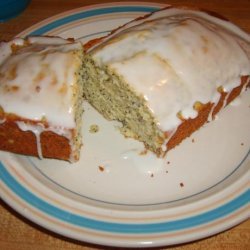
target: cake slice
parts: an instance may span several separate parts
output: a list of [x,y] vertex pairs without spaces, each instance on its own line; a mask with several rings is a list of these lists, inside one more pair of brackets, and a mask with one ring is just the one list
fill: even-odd
[[109,120],[116,120],[122,123],[121,132],[126,136],[135,138],[143,142],[148,149],[154,152],[159,156],[165,155],[167,151],[179,144],[182,140],[189,136],[206,122],[214,117],[220,109],[229,103],[245,89],[249,81],[250,70],[249,35],[241,30],[230,22],[200,11],[184,9],[167,8],[135,20],[113,31],[110,35],[90,42],[85,45],[86,53],[82,74],[84,85],[84,96],[95,108]]
[[54,37],[31,37],[26,39],[15,39],[9,42],[2,42],[0,45],[0,149],[3,150],[21,154],[60,159],[73,162],[79,159],[79,151],[81,146],[82,100],[82,78],[79,76],[82,69],[83,55],[83,51],[81,43]]

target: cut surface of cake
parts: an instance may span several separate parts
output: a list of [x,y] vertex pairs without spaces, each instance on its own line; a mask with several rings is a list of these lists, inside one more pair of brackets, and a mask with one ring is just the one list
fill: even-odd
[[219,111],[236,97],[249,85],[250,61],[249,35],[231,23],[204,12],[194,10],[167,8],[135,20],[113,31],[110,35],[90,42],[85,45],[86,53],[83,70],[84,96],[95,108],[109,120],[116,120],[122,123],[121,132],[126,136],[135,138],[144,143],[147,148],[154,152],[159,156],[163,156],[169,150],[177,145],[184,139],[189,136],[206,122],[214,118]]
[[83,49],[81,43],[56,37],[30,37],[26,39],[17,38],[0,44],[0,149],[2,150],[29,155],[67,160],[73,162],[79,159],[79,151],[81,146],[82,100],[82,78],[79,77],[82,66]]

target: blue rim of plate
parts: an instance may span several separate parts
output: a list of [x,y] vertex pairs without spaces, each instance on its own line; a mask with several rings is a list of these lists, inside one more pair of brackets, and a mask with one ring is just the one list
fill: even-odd
[[53,29],[66,24],[67,23],[73,22],[78,20],[96,16],[120,12],[118,13],[131,12],[143,12],[147,13],[155,11],[160,9],[158,7],[140,6],[115,6],[113,7],[107,7],[89,10],[74,14],[61,18],[41,27],[34,31],[28,34],[31,35],[41,35]]
[[[32,193],[19,183],[8,171],[0,161],[0,173],[1,179],[8,188],[20,198],[26,202],[44,213],[57,219],[74,225],[89,229],[111,233],[132,234],[153,234],[182,230],[200,226],[225,217],[248,205],[250,198],[250,190],[248,189],[235,198],[224,204],[208,211],[200,214],[182,219],[169,221],[164,221],[157,223],[146,223],[140,224],[108,222],[99,220],[91,219],[87,217],[74,214],[50,204]],[[136,12],[151,12],[159,9],[159,7],[136,5],[131,6],[117,6],[96,8],[88,10],[83,10],[77,13],[57,19],[29,33],[29,35],[41,35],[53,29],[71,22],[86,18],[113,13]]]
[[91,219],[86,217],[77,215],[52,205],[38,197],[25,188],[12,177],[0,162],[0,170],[1,178],[10,189],[29,204],[49,215],[68,223],[85,228],[114,233],[131,234],[147,234],[167,232],[186,229],[208,223],[212,221],[226,216],[245,206],[249,203],[250,195],[250,190],[246,191],[234,199],[214,209],[191,217],[172,221],[166,221],[158,223],[136,224],[107,222],[98,220]]

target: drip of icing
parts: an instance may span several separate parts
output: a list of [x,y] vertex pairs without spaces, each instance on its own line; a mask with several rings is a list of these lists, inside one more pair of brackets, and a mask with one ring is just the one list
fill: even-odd
[[44,126],[41,124],[34,125],[28,124],[22,121],[17,121],[16,123],[21,130],[24,131],[31,131],[35,135],[37,144],[37,150],[38,156],[41,160],[43,158],[42,149],[40,139],[40,135],[44,130]]
[[[17,121],[16,123],[20,130],[25,131],[30,131],[34,134],[36,138],[37,148],[38,157],[41,159],[43,158],[41,143],[40,138],[42,132],[46,131],[50,131],[55,133],[61,136],[63,136],[67,138],[69,141],[71,149],[73,144],[71,139],[72,135],[69,130],[66,129],[62,127],[55,127],[51,126],[47,128],[46,129],[42,123],[34,124],[29,124],[22,121]],[[75,150],[72,150],[71,153],[70,158],[69,160],[73,162],[73,151]]]
[[227,93],[227,94],[224,99],[223,102],[222,109],[225,108],[226,104],[227,105],[228,96],[229,97],[231,92]]
[[207,119],[208,122],[210,122],[214,119],[215,119],[214,115],[213,114],[214,110],[216,106],[217,105],[213,105]]
[[128,161],[138,170],[142,172],[147,173],[149,174],[158,172],[163,170],[165,165],[165,159],[161,158],[159,158],[153,153],[149,151],[146,154],[140,155],[140,150],[134,149],[132,149],[125,152],[121,153],[120,158],[123,160]]
[[[209,114],[208,118],[208,122],[211,122],[212,120],[217,118],[216,114],[215,116],[215,118],[213,114],[216,107],[216,105],[214,104]],[[228,97],[230,96],[231,92],[227,92],[227,93],[223,101],[223,103],[221,109],[225,108],[227,104]],[[235,99],[237,100],[240,98]]]
[[170,131],[181,125],[181,120],[176,116],[180,112],[184,119],[197,117],[197,111],[192,107],[198,101],[204,104],[211,102],[217,105],[220,96],[217,90],[220,86],[228,93],[241,83],[241,76],[250,74],[249,35],[241,30],[231,23],[198,11],[171,9],[159,11],[146,18],[132,22],[119,29],[110,36],[103,39],[104,42],[89,50],[98,65],[106,65],[124,79],[138,94],[143,96],[149,108],[153,113],[162,131]]

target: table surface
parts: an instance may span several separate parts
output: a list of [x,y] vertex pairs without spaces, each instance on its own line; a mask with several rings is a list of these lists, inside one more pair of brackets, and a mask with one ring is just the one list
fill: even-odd
[[[65,238],[40,227],[29,221],[18,214],[11,208],[2,201],[0,201],[0,249],[7,250],[25,250],[68,249],[111,249],[107,247],[97,246]],[[92,4],[103,3],[113,1],[67,0],[32,0],[30,4],[22,14],[15,18],[0,24],[0,40],[9,40],[21,31],[42,20],[64,11]],[[190,0],[170,0],[160,1],[154,1],[173,5],[192,6],[210,10],[219,13],[235,23],[248,32],[250,32],[250,0],[212,0],[208,1]],[[250,249],[250,219],[231,229],[209,238],[182,245],[159,248],[160,249],[174,249],[178,250],[187,249],[211,249],[215,250],[220,249]]]

